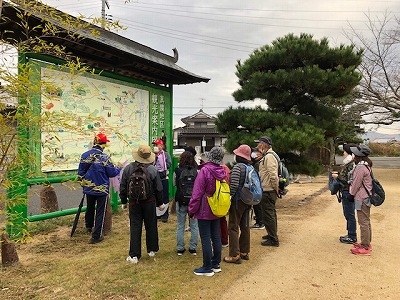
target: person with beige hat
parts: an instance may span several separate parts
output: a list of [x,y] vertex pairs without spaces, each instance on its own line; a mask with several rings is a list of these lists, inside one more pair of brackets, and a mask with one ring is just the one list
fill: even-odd
[[[157,169],[153,164],[155,159],[155,155],[152,150],[148,145],[140,145],[137,150],[133,150],[132,155],[135,161],[124,168],[120,185],[120,198],[123,205],[129,202],[130,236],[130,244],[129,255],[126,260],[131,263],[137,264],[141,256],[141,247],[142,225],[144,221],[146,233],[146,242],[147,252],[150,257],[154,257],[159,250],[159,245],[156,210],[156,206],[162,210],[164,205],[163,202],[163,189],[161,180]],[[144,168],[149,184],[149,196],[145,199],[137,200],[133,199],[129,199],[129,187],[131,176],[139,168]]]

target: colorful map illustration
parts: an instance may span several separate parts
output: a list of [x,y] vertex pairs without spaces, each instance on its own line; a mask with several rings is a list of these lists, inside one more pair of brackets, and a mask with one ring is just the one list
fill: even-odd
[[132,158],[132,150],[142,144],[149,144],[149,92],[137,85],[126,82],[114,80],[97,75],[86,74],[82,75],[70,75],[69,73],[49,68],[41,67],[41,74],[42,87],[41,104],[42,127],[41,138],[42,145],[41,154],[41,172],[76,170],[79,163],[80,155],[91,147],[95,135],[100,132],[105,133],[110,141],[105,149],[106,153],[110,154],[113,163],[123,163]]

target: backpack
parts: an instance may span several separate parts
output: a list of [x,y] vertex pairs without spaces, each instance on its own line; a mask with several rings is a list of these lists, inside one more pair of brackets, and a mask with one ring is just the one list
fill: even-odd
[[260,203],[262,196],[262,192],[261,181],[257,172],[252,165],[246,165],[246,171],[244,184],[241,190],[240,191],[240,197],[243,202],[248,205],[257,205]]
[[372,205],[377,206],[379,206],[384,202],[385,198],[385,192],[382,186],[378,180],[374,178],[374,177],[371,170],[367,167],[369,169],[372,180],[372,190],[368,191],[363,182],[362,184],[368,195],[368,197]]
[[187,206],[191,197],[193,190],[194,182],[197,176],[197,171],[196,167],[192,166],[194,167],[187,167],[183,168],[178,179],[177,186],[178,184],[179,190],[179,194],[176,200],[178,201],[179,205],[182,205]]
[[278,162],[278,171],[279,185],[279,189],[282,191],[284,191],[287,186],[288,186],[290,182],[289,177],[289,172],[287,168],[284,163],[275,152],[269,152],[266,154],[273,154],[276,159]]
[[208,203],[211,209],[213,214],[217,217],[221,217],[226,216],[229,210],[231,204],[230,195],[230,191],[229,184],[224,180],[216,180],[216,188],[214,194],[211,196],[207,196]]
[[147,200],[151,197],[151,182],[148,171],[145,165],[141,164],[137,165],[133,165],[134,167],[133,171],[129,178],[128,191],[128,197],[130,201],[135,201],[137,202]]

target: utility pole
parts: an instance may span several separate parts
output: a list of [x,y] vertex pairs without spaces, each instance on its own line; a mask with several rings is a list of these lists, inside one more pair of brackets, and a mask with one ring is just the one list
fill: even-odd
[[105,8],[107,5],[107,9],[110,9],[110,7],[107,0],[102,0],[101,19],[102,17],[101,23],[101,27],[104,28],[105,28],[106,19]]
[[201,102],[201,110],[203,110],[204,106],[204,102],[205,98],[200,98]]

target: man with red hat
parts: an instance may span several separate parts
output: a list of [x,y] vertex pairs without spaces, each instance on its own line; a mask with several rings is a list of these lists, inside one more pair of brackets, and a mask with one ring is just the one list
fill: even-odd
[[88,243],[94,244],[100,242],[104,239],[103,234],[103,227],[107,201],[107,197],[109,193],[109,178],[117,176],[120,172],[120,168],[114,166],[108,155],[103,152],[106,145],[109,141],[104,133],[99,133],[95,136],[93,148],[83,153],[81,157],[78,169],[78,175],[83,188],[83,192],[86,196],[87,202],[87,207],[85,217],[86,230],[92,234],[92,236]]
[[[154,148],[153,152],[157,155],[154,163],[159,173],[162,182],[163,188],[163,203],[168,205],[169,201],[169,190],[168,171],[172,164],[171,156],[165,149],[165,145],[162,139],[157,139],[153,141]],[[160,216],[161,221],[165,223],[168,222],[169,213],[167,208],[164,214]]]

